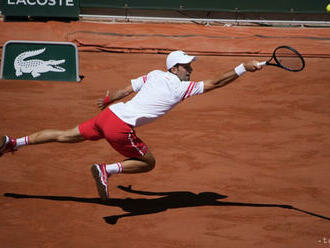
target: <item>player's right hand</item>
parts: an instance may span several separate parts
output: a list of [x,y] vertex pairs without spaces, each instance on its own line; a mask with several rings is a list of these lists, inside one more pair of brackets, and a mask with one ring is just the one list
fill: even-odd
[[251,61],[250,61],[243,63],[244,66],[247,71],[254,72],[254,71],[262,69],[262,67],[259,63],[258,61],[253,60]]

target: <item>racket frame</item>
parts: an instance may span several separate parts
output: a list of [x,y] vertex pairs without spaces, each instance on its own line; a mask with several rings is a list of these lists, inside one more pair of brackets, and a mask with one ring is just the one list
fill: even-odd
[[[267,61],[259,62],[258,64],[259,66],[270,65],[279,67],[292,72],[298,72],[303,70],[305,66],[305,62],[303,56],[296,50],[291,47],[287,46],[279,46],[274,50],[271,58]],[[278,61],[275,55],[277,50],[283,48],[285,48],[290,50],[296,54],[301,59],[302,63],[302,67],[299,69],[291,69],[284,66]],[[273,60],[273,58],[276,63],[271,63],[272,59]]]

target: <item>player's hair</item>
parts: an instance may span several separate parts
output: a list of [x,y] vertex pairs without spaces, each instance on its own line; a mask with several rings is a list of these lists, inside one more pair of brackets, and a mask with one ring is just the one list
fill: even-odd
[[170,73],[171,71],[171,69],[176,67],[177,69],[180,64],[178,63],[176,64],[169,69],[168,70]]

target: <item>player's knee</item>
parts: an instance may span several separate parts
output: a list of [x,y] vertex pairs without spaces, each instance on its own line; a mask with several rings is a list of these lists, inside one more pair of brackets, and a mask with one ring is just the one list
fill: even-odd
[[150,154],[145,158],[144,159],[144,171],[147,172],[153,170],[155,167],[156,162],[154,157]]
[[147,162],[147,169],[146,167],[147,171],[150,171],[154,169],[156,164],[155,158],[154,157],[150,158]]
[[153,155],[150,150],[142,157],[142,159],[140,160],[144,161],[144,171],[150,171],[154,169],[156,164],[156,161]]

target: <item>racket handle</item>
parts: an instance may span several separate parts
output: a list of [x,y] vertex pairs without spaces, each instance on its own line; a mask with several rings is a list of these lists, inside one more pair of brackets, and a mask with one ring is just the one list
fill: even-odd
[[258,62],[257,64],[258,66],[262,66],[266,65],[267,62],[265,61],[263,62]]

